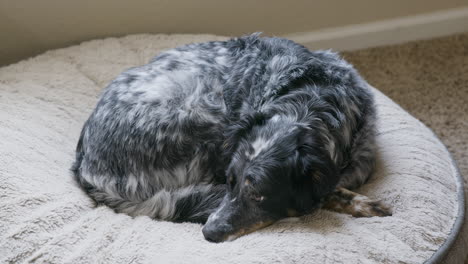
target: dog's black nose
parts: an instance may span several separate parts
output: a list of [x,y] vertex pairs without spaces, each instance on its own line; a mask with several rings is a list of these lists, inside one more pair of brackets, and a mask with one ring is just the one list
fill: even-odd
[[222,242],[224,237],[225,237],[225,232],[224,232],[221,230],[217,229],[210,225],[206,225],[202,228],[202,232],[204,236],[207,241],[217,243]]

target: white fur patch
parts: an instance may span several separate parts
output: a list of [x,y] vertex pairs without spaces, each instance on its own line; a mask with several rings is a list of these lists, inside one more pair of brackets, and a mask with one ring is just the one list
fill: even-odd
[[217,221],[215,220],[219,219],[219,214],[222,208],[222,206],[220,206],[215,212],[210,215],[208,219],[206,224],[211,223],[209,222]]
[[229,235],[226,240],[227,241],[232,241],[236,239],[237,238],[239,237],[235,235]]
[[249,155],[248,156],[250,160],[254,159],[256,157],[263,151],[269,148],[273,145],[274,139],[275,138],[270,139],[266,139],[262,137],[258,137],[252,144],[253,152]]
[[126,189],[127,193],[128,194],[132,195],[133,194],[137,191],[138,185],[139,184],[138,179],[135,175],[129,175],[127,179]]

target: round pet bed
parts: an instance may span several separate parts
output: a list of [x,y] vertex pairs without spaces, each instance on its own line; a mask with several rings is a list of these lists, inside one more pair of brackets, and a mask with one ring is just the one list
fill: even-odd
[[74,184],[68,170],[74,158],[74,151],[82,125],[94,107],[101,90],[118,74],[129,67],[145,64],[160,51],[191,42],[226,39],[222,37],[203,35],[133,35],[128,37],[90,41],[77,46],[56,50],[0,69],[0,262],[77,263],[425,263],[434,263],[442,259],[451,245],[460,228],[463,217],[463,192],[457,168],[445,147],[430,130],[374,88],[379,113],[378,130],[379,159],[377,170],[370,182],[356,191],[370,197],[381,199],[392,205],[394,214],[390,217],[354,218],[350,216],[323,210],[294,220],[286,220],[231,242],[215,244],[204,241],[200,225],[185,223],[180,224],[152,220],[147,217],[132,218],[123,214],[117,214],[105,206],[93,208],[91,200]]

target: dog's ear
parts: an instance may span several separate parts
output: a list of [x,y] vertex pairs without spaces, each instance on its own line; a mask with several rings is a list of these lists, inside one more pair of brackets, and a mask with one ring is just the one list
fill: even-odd
[[299,171],[296,174],[297,179],[295,179],[296,185],[299,189],[298,192],[303,192],[307,199],[312,200],[317,202],[325,196],[332,192],[335,188],[339,179],[338,169],[332,160],[328,151],[324,147],[324,143],[322,138],[314,132],[316,130],[305,128],[299,133],[298,141],[297,162]]

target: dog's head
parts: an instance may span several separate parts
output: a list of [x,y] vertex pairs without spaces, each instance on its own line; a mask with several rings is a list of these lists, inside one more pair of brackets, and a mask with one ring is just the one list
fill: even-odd
[[296,121],[286,116],[275,115],[271,118],[255,117],[251,120],[246,120],[235,128],[236,133],[228,136],[228,154],[230,158],[226,171],[228,190],[220,206],[209,218],[203,229],[203,233],[206,239],[213,242],[220,242],[233,239],[266,226],[282,218],[306,213],[317,207],[321,199],[333,189],[337,181],[335,168],[323,138],[317,130]]

